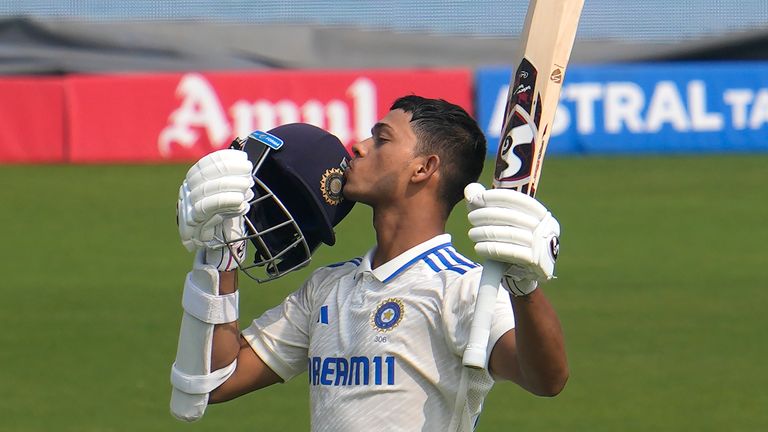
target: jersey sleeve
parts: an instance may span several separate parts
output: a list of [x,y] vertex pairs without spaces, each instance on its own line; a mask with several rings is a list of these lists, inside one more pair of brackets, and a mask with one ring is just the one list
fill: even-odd
[[[467,345],[477,296],[481,272],[481,268],[477,268],[457,279],[451,284],[447,286],[444,300],[443,321],[449,345],[453,348],[458,356],[462,356]],[[493,347],[502,335],[515,327],[515,321],[509,294],[505,289],[500,287],[494,309],[494,313],[489,338],[486,363]]]
[[309,279],[300,289],[292,293],[279,305],[267,311],[259,317],[252,321],[251,325],[242,331],[242,335],[259,357],[276,373],[285,381],[290,379],[306,370],[309,341],[309,322],[311,314],[311,303],[310,299],[312,283]]

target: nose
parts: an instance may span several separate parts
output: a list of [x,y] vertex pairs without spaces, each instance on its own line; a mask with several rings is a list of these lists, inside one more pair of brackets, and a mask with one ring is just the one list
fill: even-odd
[[360,157],[364,157],[367,152],[367,143],[373,139],[368,137],[368,139],[354,143],[351,147],[352,154],[354,158]]

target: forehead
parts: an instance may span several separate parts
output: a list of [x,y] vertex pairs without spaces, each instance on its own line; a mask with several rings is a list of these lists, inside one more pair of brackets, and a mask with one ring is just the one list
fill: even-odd
[[389,132],[398,135],[411,136],[415,136],[410,121],[413,115],[400,109],[396,109],[391,111],[374,126],[374,130],[381,132]]

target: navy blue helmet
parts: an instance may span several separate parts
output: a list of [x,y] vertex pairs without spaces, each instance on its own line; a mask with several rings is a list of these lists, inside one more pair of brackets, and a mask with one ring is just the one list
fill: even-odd
[[[254,196],[245,218],[246,238],[252,244],[251,251],[239,265],[240,269],[250,277],[260,282],[274,279],[308,264],[312,254],[322,242],[332,246],[335,242],[334,227],[349,213],[355,203],[342,197],[344,174],[351,156],[337,137],[320,128],[305,123],[294,123],[277,127],[266,132],[256,131],[244,139],[240,138],[233,141],[231,148],[245,151],[253,164]],[[244,240],[240,239],[229,239],[228,244]]]

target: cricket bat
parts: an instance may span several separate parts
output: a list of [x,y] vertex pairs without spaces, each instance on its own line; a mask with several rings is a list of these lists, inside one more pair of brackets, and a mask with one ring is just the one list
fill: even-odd
[[[530,0],[523,32],[519,63],[512,76],[505,109],[503,125],[496,159],[493,186],[497,188],[510,188],[534,197],[541,173],[542,162],[551,133],[551,127],[558,104],[562,84],[573,45],[584,0]],[[503,272],[507,265],[489,260],[484,265],[467,347],[463,356],[464,367],[485,368],[487,349],[494,307]]]

